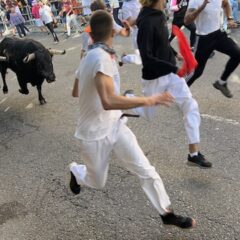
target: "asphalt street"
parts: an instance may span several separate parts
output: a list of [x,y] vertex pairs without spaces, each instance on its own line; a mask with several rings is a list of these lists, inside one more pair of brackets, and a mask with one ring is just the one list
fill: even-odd
[[[158,214],[147,199],[140,187],[138,179],[123,168],[113,154],[107,184],[103,190],[95,190],[84,187],[80,195],[75,196],[68,190],[68,164],[73,161],[83,162],[77,141],[73,136],[77,120],[78,100],[71,97],[71,92],[75,71],[79,63],[81,39],[77,34],[67,40],[60,34],[60,44],[54,46],[51,36],[34,33],[29,36],[43,43],[47,47],[67,50],[66,56],[54,56],[54,67],[57,78],[56,83],[43,83],[43,95],[48,103],[42,106],[38,102],[36,89],[29,86],[30,94],[25,96],[18,92],[19,87],[14,74],[9,70],[7,77],[9,93],[5,95],[0,91],[0,240],[162,240],[240,240],[240,125],[240,70],[239,66],[229,81],[229,87],[235,96],[231,99],[225,98],[220,92],[213,88],[212,83],[219,77],[228,58],[219,53],[209,60],[203,76],[191,87],[192,93],[198,102],[202,118],[201,127],[201,151],[213,164],[213,169],[190,168],[186,163],[188,150],[182,117],[176,106],[170,108],[160,107],[156,117],[151,123],[141,119],[129,119],[128,126],[132,129],[145,153],[162,177],[176,213],[190,215],[198,221],[195,229],[183,231],[174,227],[164,227]],[[141,95],[141,66],[125,65],[120,68],[122,82],[121,90],[134,89],[136,94]],[[119,55],[125,52],[132,52],[130,39],[116,37],[114,45]],[[240,30],[231,35],[240,43]]]

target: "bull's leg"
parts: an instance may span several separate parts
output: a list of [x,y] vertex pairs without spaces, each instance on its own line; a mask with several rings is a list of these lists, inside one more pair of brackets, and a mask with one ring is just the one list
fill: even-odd
[[19,91],[21,94],[25,94],[25,95],[29,94],[29,91],[27,87],[27,83],[23,81],[25,80],[20,76],[17,76],[18,82],[20,87]]
[[39,101],[41,105],[46,103],[46,101],[42,95],[41,90],[41,85],[37,85],[38,95]]
[[6,69],[4,68],[2,69],[1,70],[1,74],[3,82],[3,93],[6,94],[8,93],[8,88],[6,82]]

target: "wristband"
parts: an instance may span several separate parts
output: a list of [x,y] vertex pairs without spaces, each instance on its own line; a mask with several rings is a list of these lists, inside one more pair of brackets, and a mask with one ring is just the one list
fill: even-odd
[[226,19],[229,21],[233,20],[235,19],[231,16],[230,16]]

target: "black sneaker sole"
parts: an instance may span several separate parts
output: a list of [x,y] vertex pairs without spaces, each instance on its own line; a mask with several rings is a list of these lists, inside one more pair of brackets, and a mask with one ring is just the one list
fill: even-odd
[[166,228],[170,228],[168,229],[172,228],[176,228],[180,229],[184,231],[187,231],[196,227],[196,220],[194,219],[192,219],[192,223],[193,223],[191,227],[189,227],[183,228],[177,225],[171,224],[166,224],[162,222],[165,229]]
[[219,86],[214,83],[213,84],[213,87],[221,92],[225,97],[229,98],[233,98],[233,97],[232,93],[231,95],[227,95],[222,92],[222,90],[218,87]]
[[80,193],[81,191],[81,187],[77,182],[75,177],[71,171],[69,171],[69,176],[70,174],[69,178],[68,185],[72,193],[76,195]]
[[198,167],[203,169],[207,169],[212,168],[212,166],[206,167],[208,166],[202,166],[196,163],[189,161],[187,161],[187,165],[191,167]]

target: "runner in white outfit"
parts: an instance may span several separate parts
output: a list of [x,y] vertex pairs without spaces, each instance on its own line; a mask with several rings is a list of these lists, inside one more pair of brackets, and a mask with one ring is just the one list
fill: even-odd
[[[85,165],[79,165],[74,162],[70,164],[70,171],[71,175],[70,188],[73,193],[79,194],[81,189],[79,185],[83,185],[94,188],[103,188],[106,182],[109,164],[109,159],[111,152],[115,152],[122,165],[130,171],[139,177],[142,188],[160,215],[164,224],[168,224],[175,225],[182,228],[192,228],[195,224],[195,220],[185,217],[175,215],[170,208],[171,203],[164,187],[163,182],[153,166],[151,165],[138,144],[135,136],[129,128],[125,125],[126,119],[121,117],[123,113],[119,109],[127,109],[139,106],[149,106],[159,104],[169,104],[174,100],[168,92],[150,97],[139,97],[129,98],[115,94],[113,80],[114,76],[118,75],[115,58],[115,51],[109,47],[112,45],[112,16],[105,11],[99,10],[92,17],[90,23],[91,29],[91,33],[94,43],[83,58],[76,74],[76,78],[73,91],[73,96],[79,96],[79,117],[75,135],[79,142],[81,153],[85,161]],[[99,35],[100,29],[104,33]]]

